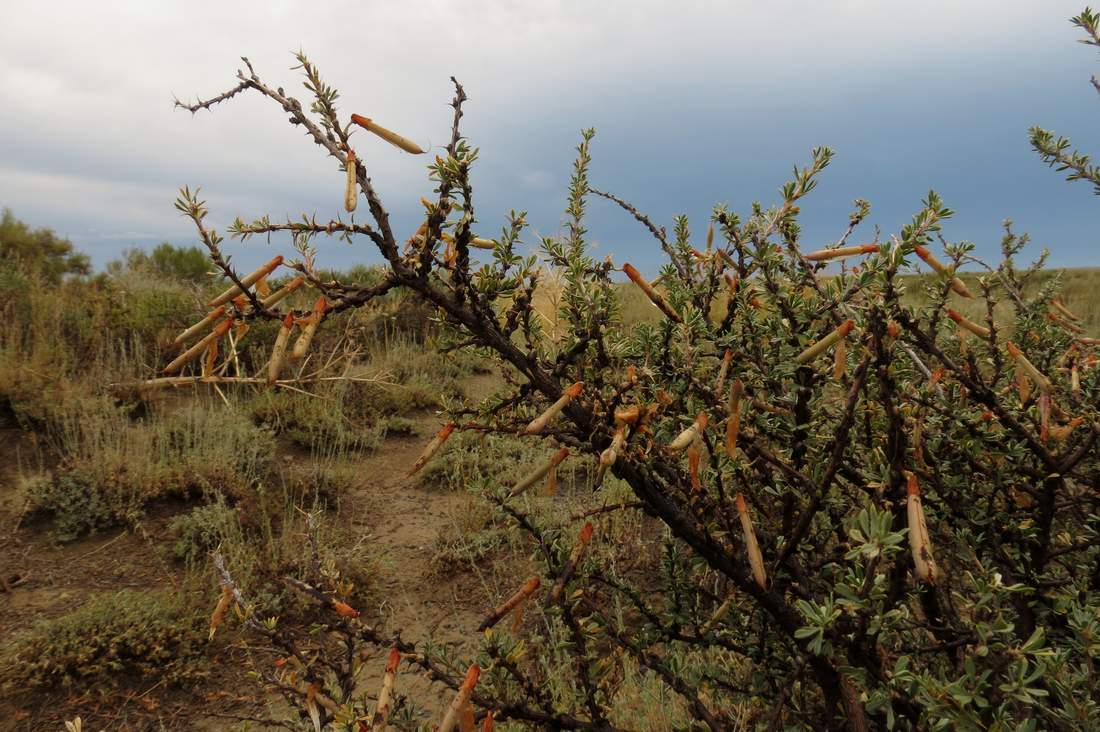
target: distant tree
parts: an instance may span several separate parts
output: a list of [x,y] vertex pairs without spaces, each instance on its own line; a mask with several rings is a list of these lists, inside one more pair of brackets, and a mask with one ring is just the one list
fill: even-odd
[[90,262],[87,255],[75,251],[71,241],[58,236],[52,229],[46,228],[33,229],[26,223],[16,218],[10,209],[5,208],[0,219],[0,258],[25,270],[40,276],[52,283],[58,282],[66,275],[84,275],[90,273]]
[[194,246],[176,246],[166,241],[155,247],[151,252],[140,249],[128,249],[123,252],[123,259],[111,262],[108,266],[108,272],[118,272],[124,269],[139,271],[150,271],[169,279],[197,283],[207,281],[210,263],[207,253]]

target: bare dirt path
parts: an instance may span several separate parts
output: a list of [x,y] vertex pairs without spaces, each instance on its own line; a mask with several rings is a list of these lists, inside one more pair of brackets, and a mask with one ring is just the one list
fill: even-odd
[[[474,509],[476,500],[470,493],[436,488],[404,477],[429,440],[445,422],[442,416],[429,413],[413,417],[418,433],[415,437],[390,438],[372,455],[361,462],[363,482],[341,501],[340,512],[354,525],[369,533],[369,541],[380,552],[383,568],[382,588],[384,597],[382,612],[388,630],[399,631],[403,639],[419,643],[430,638],[436,644],[450,644],[461,650],[477,644],[477,627],[483,618],[485,609],[477,599],[467,576],[442,576],[434,559],[441,541],[463,524],[463,516]],[[450,700],[449,691],[403,669],[396,688],[432,715],[446,707]],[[492,390],[497,383],[496,376],[481,375],[472,377],[465,386],[468,399],[476,402]],[[380,680],[386,652],[382,649],[365,675],[363,686],[369,690]]]
[[[455,536],[476,504],[476,498],[464,490],[451,490],[404,477],[429,440],[445,422],[444,415],[424,411],[410,416],[415,436],[389,436],[376,451],[353,461],[362,478],[340,498],[339,509],[328,518],[349,527],[381,560],[376,592],[381,604],[367,613],[383,624],[387,633],[399,631],[405,641],[452,645],[463,656],[477,643],[476,629],[485,611],[480,584],[468,575],[440,572],[435,557],[442,541]],[[77,606],[94,593],[131,587],[141,589],[179,585],[184,569],[168,560],[163,551],[169,519],[190,507],[187,503],[154,506],[138,527],[116,529],[62,545],[51,540],[49,521],[22,516],[26,498],[15,460],[0,465],[0,574],[18,583],[7,591],[0,585],[0,642],[42,618],[57,616]],[[395,691],[420,707],[422,720],[431,722],[450,701],[451,692],[403,665]],[[251,711],[265,694],[241,678],[234,702],[216,689],[197,689],[212,709]],[[161,712],[177,706],[182,716],[168,727],[215,731],[232,729],[232,722],[188,714],[185,702],[162,705]],[[359,693],[376,694],[388,649],[380,649],[364,668]],[[492,391],[498,382],[496,375],[474,375],[463,385],[469,401],[474,403]],[[25,707],[1,710],[19,715],[0,722],[0,729],[35,729],[36,710]],[[27,435],[15,429],[2,431],[8,444],[22,453],[32,449]],[[111,729],[143,730],[139,708],[136,716],[121,714]],[[212,682],[219,687],[231,678],[217,672]],[[225,673],[225,658],[216,664]]]

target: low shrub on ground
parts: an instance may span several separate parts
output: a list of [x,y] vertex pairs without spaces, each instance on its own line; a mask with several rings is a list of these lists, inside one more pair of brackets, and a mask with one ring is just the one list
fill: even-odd
[[254,426],[242,412],[202,402],[191,403],[172,410],[156,410],[144,419],[133,420],[125,411],[103,401],[90,400],[61,418],[52,437],[60,460],[52,481],[40,485],[31,496],[34,508],[54,515],[58,538],[67,539],[114,524],[135,521],[149,501],[160,497],[214,494],[240,501],[254,494],[257,485],[269,479],[276,450],[272,432]]
[[87,692],[104,697],[121,688],[162,680],[170,684],[189,684],[205,676],[205,619],[203,611],[188,606],[175,591],[160,590],[150,591],[125,590],[96,595],[79,607],[59,617],[41,621],[25,632],[6,641],[0,652],[0,684],[10,693],[50,691]]

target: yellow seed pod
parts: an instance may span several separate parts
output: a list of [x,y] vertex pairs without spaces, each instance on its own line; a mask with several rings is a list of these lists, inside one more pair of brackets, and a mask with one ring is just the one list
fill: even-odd
[[294,322],[294,316],[288,313],[284,319],[275,341],[271,358],[269,362],[267,385],[271,386],[278,380],[285,358],[286,349]]
[[346,179],[345,202],[345,208],[349,213],[355,211],[357,204],[358,193],[357,174],[357,158],[354,150],[349,149],[346,158]]
[[307,320],[298,339],[295,343],[292,353],[292,360],[300,360],[307,354],[313,338],[322,320],[327,309],[327,302],[324,296],[320,296],[314,304],[313,313]]
[[390,143],[403,150],[412,154],[422,154],[427,152],[414,142],[392,131],[377,124],[371,119],[355,114],[351,114],[351,121]]
[[741,524],[747,552],[754,581],[763,589],[767,589],[767,577],[763,559],[743,494],[738,493],[735,500]]

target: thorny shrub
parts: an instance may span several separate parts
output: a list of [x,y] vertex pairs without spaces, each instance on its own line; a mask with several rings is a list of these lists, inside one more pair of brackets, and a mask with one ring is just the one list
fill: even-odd
[[[978,260],[972,244],[945,239],[952,212],[934,191],[898,232],[857,246],[850,242],[870,208],[858,200],[842,239],[820,249],[802,241],[798,213],[834,154],[820,147],[781,189],[775,205],[753,203],[744,216],[718,204],[702,246],[680,216],[670,235],[625,201],[591,186],[593,130],[583,132],[571,183],[564,235],[539,240],[538,254],[521,254],[525,214],[514,212],[495,240],[478,233],[470,175],[479,153],[459,133],[465,93],[456,80],[452,140],[427,168],[435,188],[420,227],[406,242],[394,230],[364,162],[376,140],[358,127],[413,154],[419,146],[361,116],[341,123],[335,90],[299,55],[312,103],[304,105],[248,68],[228,93],[184,107],[196,112],[246,92],[266,97],[348,174],[347,210],[365,205],[367,218],[235,221],[229,232],[238,238],[290,231],[302,257],[290,265],[330,302],[327,318],[399,289],[413,293],[434,308],[452,335],[450,347],[494,357],[512,387],[472,411],[454,410],[457,431],[520,434],[546,455],[599,458],[607,475],[626,482],[645,514],[663,523],[668,535],[659,572],[618,572],[600,519],[578,531],[545,526],[526,512],[511,485],[487,482],[484,495],[524,533],[541,564],[538,578],[515,577],[516,603],[543,607],[540,623],[487,632],[475,657],[458,657],[452,649],[407,641],[370,626],[341,598],[347,590],[340,575],[320,568],[283,581],[323,609],[312,636],[261,612],[233,583],[232,567],[217,557],[224,607],[241,607],[247,625],[287,655],[258,673],[321,727],[348,729],[389,713],[392,672],[377,704],[355,682],[362,659],[351,649],[393,646],[397,658],[459,691],[441,728],[475,716],[569,729],[608,729],[627,662],[674,693],[696,726],[722,730],[747,709],[747,725],[778,728],[1086,728],[1100,715],[1094,660],[1100,650],[1100,418],[1096,339],[1086,338],[1058,294],[1058,278],[1024,294],[1042,263],[1018,264],[1023,239],[1008,230],[998,264]],[[667,257],[655,287],[633,267],[590,256],[584,214],[595,196],[620,206],[647,228]],[[387,261],[383,278],[368,284],[324,280],[313,270],[313,236],[370,241]],[[185,188],[177,207],[193,221],[215,264],[246,292],[228,318],[304,325],[311,314],[265,306],[223,257],[204,202]],[[664,316],[623,329],[614,274],[622,269]],[[546,264],[560,276],[557,328],[548,335],[532,306]],[[1064,143],[1035,134],[1042,155],[1094,181],[1096,172]],[[904,304],[905,274],[925,263],[936,273],[921,307]],[[978,322],[953,311],[963,300],[984,304]],[[972,289],[953,275],[961,264],[981,271]],[[1096,39],[1096,17],[1088,11],[1074,21]],[[825,277],[825,266],[843,256],[846,265]],[[485,622],[488,628],[513,606],[507,604]]]

